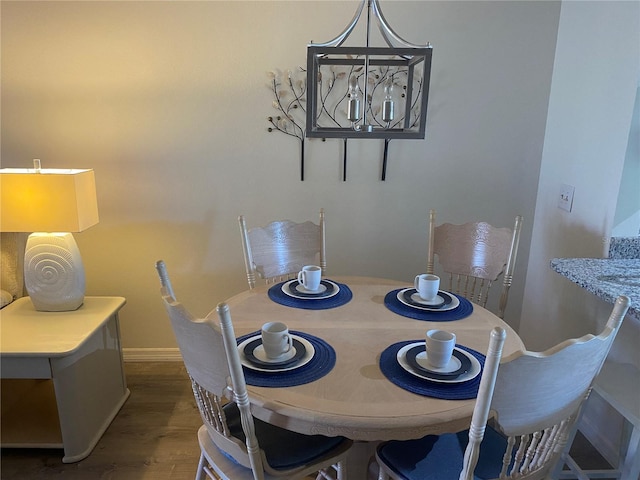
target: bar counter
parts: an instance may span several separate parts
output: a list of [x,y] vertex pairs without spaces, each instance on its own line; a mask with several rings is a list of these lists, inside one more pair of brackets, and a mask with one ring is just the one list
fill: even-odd
[[627,314],[640,320],[640,258],[623,258],[617,259],[607,258],[603,259],[587,258],[556,258],[551,260],[552,269],[598,297],[612,304],[619,295],[626,295],[631,299],[631,305]]

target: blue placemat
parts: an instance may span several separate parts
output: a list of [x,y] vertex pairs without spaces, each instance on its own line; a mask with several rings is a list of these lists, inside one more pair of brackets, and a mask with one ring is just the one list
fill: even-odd
[[[312,335],[298,331],[291,330],[289,333],[302,337],[311,343],[316,351],[310,362],[299,368],[283,372],[264,372],[253,370],[243,366],[245,380],[248,385],[264,387],[286,387],[300,385],[312,382],[322,377],[330,372],[335,365],[336,359],[335,349],[323,340]],[[242,336],[237,339],[238,344],[247,339],[260,334],[260,330],[252,333]]]
[[[397,360],[397,352],[403,347],[411,343],[422,341],[423,340],[411,340],[396,343],[386,348],[382,353],[380,357],[380,368],[384,375],[394,384],[406,390],[420,395],[449,400],[455,400],[472,399],[476,398],[481,378],[481,374],[466,382],[458,384],[448,384],[432,382],[428,380],[419,378],[405,371],[400,365]],[[457,344],[456,346],[474,355],[479,361],[482,367],[484,367],[485,356],[474,350]]]
[[313,310],[328,309],[341,306],[349,302],[352,298],[353,294],[347,285],[335,282],[339,287],[339,292],[332,297],[320,299],[301,299],[292,297],[286,294],[282,291],[282,287],[286,282],[281,282],[269,288],[268,293],[269,298],[275,302],[287,306],[297,308]]
[[450,321],[462,319],[467,317],[473,313],[473,306],[471,302],[462,296],[451,294],[457,297],[460,303],[455,309],[444,311],[429,311],[411,307],[398,300],[397,295],[402,289],[396,289],[391,291],[385,296],[384,303],[387,308],[397,314],[418,320],[433,321]]

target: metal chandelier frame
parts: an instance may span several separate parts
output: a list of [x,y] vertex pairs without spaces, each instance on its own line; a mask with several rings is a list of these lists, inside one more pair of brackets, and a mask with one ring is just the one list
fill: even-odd
[[[306,137],[337,138],[370,138],[385,139],[385,158],[389,139],[425,139],[432,48],[431,44],[419,45],[408,42],[398,35],[389,24],[380,9],[379,0],[362,0],[351,21],[337,37],[325,43],[309,43],[307,53],[307,110]],[[321,89],[322,66],[347,66],[352,72],[365,70],[363,74],[349,78],[350,92],[347,96],[349,105],[347,116],[351,123],[347,126],[340,125],[324,126],[318,125],[325,107]],[[392,124],[394,107],[389,95],[382,111],[385,117],[383,121],[376,119],[372,106],[373,94],[369,91],[372,69],[387,69],[391,68],[400,69],[406,75],[401,104],[404,120]],[[367,5],[366,47],[354,47],[342,46],[361,19]],[[389,47],[371,47],[370,42],[372,18],[376,21],[380,34]],[[420,74],[422,78],[419,91],[414,91],[414,81]],[[359,89],[363,91],[361,103],[352,92]],[[390,91],[393,85],[388,82],[384,92]],[[359,87],[359,79],[363,77],[363,88]]]

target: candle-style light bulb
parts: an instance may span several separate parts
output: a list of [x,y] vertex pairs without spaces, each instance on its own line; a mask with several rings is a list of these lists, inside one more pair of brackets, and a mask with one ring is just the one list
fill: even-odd
[[394,116],[394,103],[391,96],[393,87],[393,82],[389,79],[384,83],[384,90],[385,96],[382,107],[382,117],[383,121],[387,123],[387,129]]
[[348,105],[347,116],[348,120],[352,122],[352,124],[356,122],[360,119],[360,89],[359,89],[357,77],[354,75],[350,77],[349,83],[348,96],[349,96]]

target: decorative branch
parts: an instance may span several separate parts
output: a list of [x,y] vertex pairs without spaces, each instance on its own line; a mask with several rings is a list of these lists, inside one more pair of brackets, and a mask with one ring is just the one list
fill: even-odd
[[295,79],[292,72],[288,71],[286,81],[283,81],[281,74],[274,72],[268,74],[271,79],[270,85],[274,98],[272,105],[275,109],[279,111],[279,115],[266,117],[271,126],[267,128],[269,132],[277,131],[297,138],[300,143],[300,169],[301,181],[304,181],[304,162],[305,158],[304,154],[305,132],[304,124],[305,122],[306,97],[306,78],[300,79]]

